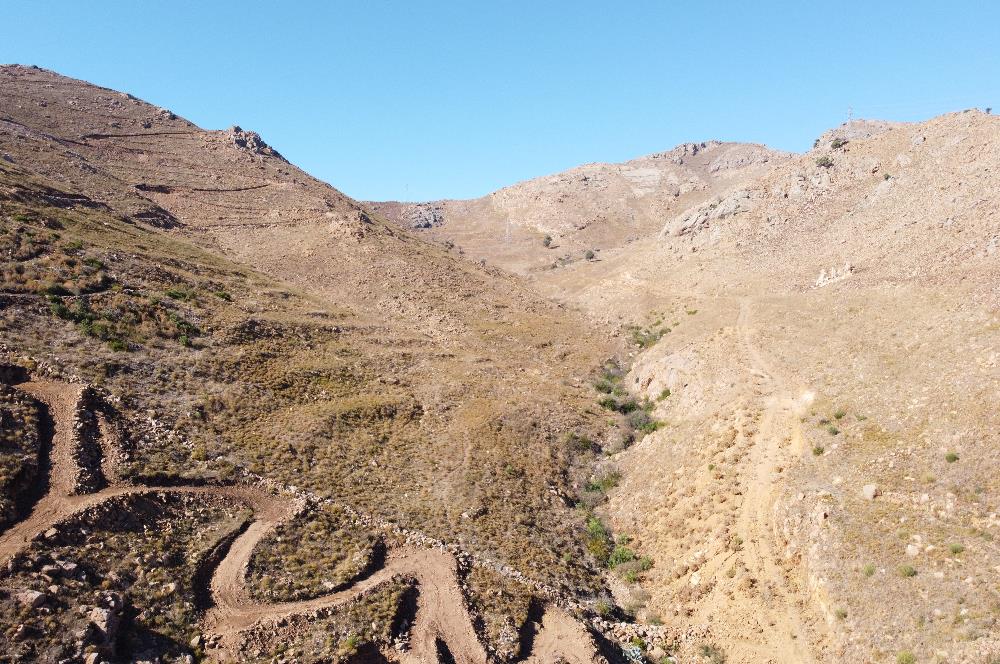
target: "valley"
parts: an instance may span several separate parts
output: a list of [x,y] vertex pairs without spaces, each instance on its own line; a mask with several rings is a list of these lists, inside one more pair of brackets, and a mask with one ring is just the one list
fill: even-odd
[[593,164],[515,184],[474,200],[359,202],[296,167],[251,130],[207,130],[134,97],[34,67],[0,66],[0,421],[3,425],[0,532],[0,661],[523,662],[991,662],[1000,656],[1000,195],[1000,119],[974,109],[917,123],[854,120],[829,130],[803,155],[746,143],[694,142],[619,164]]

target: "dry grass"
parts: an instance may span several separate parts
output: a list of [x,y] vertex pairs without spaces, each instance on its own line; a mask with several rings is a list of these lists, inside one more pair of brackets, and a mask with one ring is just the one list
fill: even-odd
[[17,498],[29,495],[38,481],[39,455],[41,451],[39,406],[36,402],[22,393],[0,384],[0,529],[21,516]]
[[519,655],[521,630],[529,619],[533,600],[531,590],[525,586],[488,569],[473,567],[465,578],[465,589],[468,602],[473,613],[478,618],[476,626],[489,650],[501,662],[513,661]]
[[[536,579],[585,594],[597,593],[601,579],[582,548],[579,517],[560,496],[573,495],[569,470],[580,451],[565,443],[568,431],[589,430],[600,416],[587,413],[589,390],[569,388],[548,365],[539,372],[508,371],[510,352],[497,359],[495,344],[512,344],[511,335],[530,340],[543,353],[561,353],[548,350],[554,328],[544,312],[499,308],[506,320],[476,322],[482,331],[462,337],[460,356],[428,345],[422,336],[393,324],[371,322],[175,238],[126,222],[91,206],[58,207],[33,199],[38,183],[23,174],[0,169],[0,190],[17,189],[16,197],[0,198],[0,219],[16,238],[45,229],[44,220],[58,220],[60,239],[34,253],[13,253],[0,260],[4,274],[17,274],[17,264],[59,266],[54,275],[68,294],[55,296],[13,281],[1,288],[0,331],[15,342],[6,358],[54,377],[76,377],[101,388],[114,408],[126,452],[121,475],[135,482],[227,482],[240,467],[319,494],[508,564]],[[268,541],[255,558],[259,596],[298,597],[315,594],[348,580],[372,543],[367,534],[346,532],[335,516],[318,511],[289,526],[286,542]],[[78,267],[91,258],[100,261],[103,290],[82,294],[96,273]],[[59,258],[66,243],[76,252],[73,266]],[[259,587],[265,575],[271,578],[271,589]],[[193,328],[178,328],[181,319]]]
[[376,535],[353,525],[350,518],[340,507],[326,505],[301,515],[291,521],[282,524],[256,547],[248,565],[248,587],[252,595],[263,601],[288,601],[315,597],[346,586],[372,563],[380,543]]
[[395,579],[380,586],[365,594],[363,598],[327,612],[319,619],[307,620],[299,616],[287,618],[287,623],[280,629],[270,626],[252,629],[244,635],[244,651],[248,661],[272,662],[277,661],[342,662],[375,660],[383,661],[378,651],[391,652],[394,639],[405,631],[403,621],[409,619],[415,606],[414,585],[407,579]]

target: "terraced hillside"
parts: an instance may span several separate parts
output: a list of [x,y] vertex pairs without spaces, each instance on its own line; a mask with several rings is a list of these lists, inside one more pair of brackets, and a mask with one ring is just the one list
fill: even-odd
[[[206,545],[245,524],[253,532],[262,507],[245,497],[233,503],[133,503],[148,487],[201,487],[213,496],[236,484],[309,496],[318,505],[296,515],[281,536],[299,537],[298,555],[288,558],[267,539],[247,549],[249,598],[309,597],[331,607],[329,596],[380,569],[379,558],[388,554],[384,579],[413,576],[397,558],[385,528],[421,533],[414,547],[434,543],[491,566],[463,588],[463,602],[479,607],[470,626],[480,648],[470,654],[451,644],[456,659],[514,659],[531,652],[532,621],[551,622],[534,609],[556,599],[585,618],[603,591],[597,562],[585,551],[585,517],[573,508],[578,473],[593,453],[572,442],[607,428],[584,379],[612,350],[580,317],[532,293],[515,277],[465,261],[456,253],[411,237],[298,170],[246,131],[209,132],[125,95],[33,68],[13,66],[0,69],[0,218],[3,247],[0,347],[5,364],[5,422],[25,431],[9,449],[10,496],[20,497],[18,472],[49,485],[7,509],[9,557],[37,535],[26,566],[11,570],[2,603],[13,611],[4,631],[13,657],[131,657],[146,651],[180,659],[201,653],[208,605],[222,606],[196,579],[215,549]],[[123,612],[118,639],[106,640],[91,628],[55,635],[47,617],[76,598],[18,604],[16,587],[79,542],[43,538],[51,522],[84,519],[90,545],[120,555],[128,568],[98,566],[73,581],[113,590],[125,606],[90,605]],[[350,659],[355,651],[397,659],[408,649],[391,641],[424,634],[404,616],[422,615],[421,570],[416,571],[416,611],[390,608],[412,594],[401,586],[376,602],[359,599],[341,635],[312,645],[308,656]],[[16,386],[26,379],[85,387],[81,402],[48,401]],[[153,541],[153,549],[121,549],[135,528],[184,532],[179,541]],[[86,434],[67,459],[50,422],[69,417]],[[380,531],[328,520],[323,501],[384,525]],[[175,600],[141,580],[159,555]],[[269,658],[269,645],[253,649],[220,641],[229,656]],[[345,567],[316,566],[320,555]],[[244,619],[237,627],[252,630],[257,620]]]

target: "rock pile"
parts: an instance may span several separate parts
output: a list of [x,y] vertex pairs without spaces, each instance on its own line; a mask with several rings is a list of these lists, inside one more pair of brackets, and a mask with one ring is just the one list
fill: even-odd
[[92,388],[86,387],[77,403],[72,424],[74,441],[72,448],[72,456],[76,470],[73,489],[74,495],[94,493],[108,485],[101,470],[102,451],[100,443],[101,434],[95,412],[103,406],[99,396]]

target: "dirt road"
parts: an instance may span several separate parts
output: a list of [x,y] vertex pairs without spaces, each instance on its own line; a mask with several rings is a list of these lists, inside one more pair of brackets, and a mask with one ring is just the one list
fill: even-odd
[[[110,476],[111,486],[96,493],[73,495],[77,473],[72,452],[76,443],[72,422],[83,388],[78,385],[33,380],[16,386],[45,404],[53,426],[49,469],[49,491],[36,504],[28,517],[0,535],[0,564],[27,547],[34,537],[72,515],[115,496],[167,492],[222,496],[246,504],[254,512],[254,521],[233,542],[211,576],[210,593],[213,605],[203,617],[203,630],[209,635],[219,635],[222,648],[212,654],[222,661],[239,661],[244,659],[235,647],[240,633],[258,623],[345,604],[393,577],[411,577],[418,583],[419,595],[410,635],[411,649],[402,654],[402,662],[411,664],[437,662],[440,641],[458,664],[486,664],[487,654],[477,635],[460,586],[456,558],[443,549],[400,548],[389,552],[384,567],[345,590],[309,600],[284,603],[260,603],[251,598],[245,587],[247,564],[257,543],[279,524],[294,515],[302,505],[297,498],[276,495],[255,487],[156,487],[120,485]],[[557,657],[584,664],[598,661],[594,641],[584,627],[558,608],[548,609],[527,661],[537,663],[555,661]],[[102,435],[107,435],[107,426],[101,426]]]
[[765,405],[750,453],[751,475],[736,525],[737,533],[744,543],[743,560],[750,572],[774,594],[767,606],[769,624],[773,627],[768,639],[772,661],[808,664],[814,662],[809,646],[810,638],[801,619],[796,597],[776,556],[773,543],[776,538],[773,515],[779,466],[791,455],[799,454],[801,445],[798,430],[798,411],[808,403],[808,395],[798,396],[792,394],[782,378],[771,366],[755,344],[751,301],[745,298],[741,303],[737,326],[749,363],[757,398],[763,400]]

